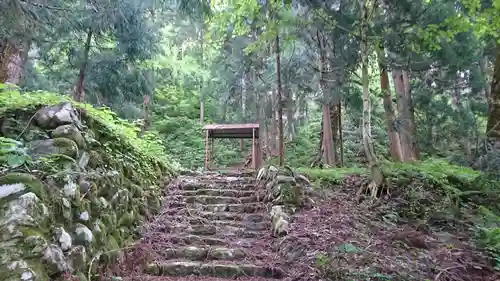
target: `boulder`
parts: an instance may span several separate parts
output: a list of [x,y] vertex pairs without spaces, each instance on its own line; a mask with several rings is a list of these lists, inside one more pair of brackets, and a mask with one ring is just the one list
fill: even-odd
[[70,234],[62,227],[59,227],[55,229],[56,239],[60,246],[63,251],[65,251],[69,250],[72,246],[72,239]]
[[276,205],[274,206],[273,206],[271,210],[270,215],[272,222],[271,227],[272,235],[276,237],[281,236],[288,234],[289,230],[290,230],[289,221],[289,217],[285,211],[284,210],[283,206]]
[[78,244],[86,246],[92,243],[93,239],[93,234],[91,230],[86,226],[82,224],[77,224],[75,229],[76,239],[75,239]]
[[45,107],[39,110],[36,114],[34,118],[36,123],[40,128],[47,129],[54,129],[62,125],[71,124],[75,125],[78,129],[82,129],[83,126],[80,120],[79,115],[77,111],[70,102],[66,102],[59,104]]
[[43,260],[46,266],[47,273],[50,275],[53,275],[58,273],[70,271],[72,270],[67,261],[61,248],[56,245],[52,244],[47,247],[44,252],[43,256]]
[[86,148],[86,142],[80,131],[81,130],[78,130],[76,126],[72,124],[68,124],[66,125],[62,125],[58,127],[53,131],[52,132],[52,138],[66,138],[71,140],[75,142],[79,148],[83,149]]
[[27,143],[28,152],[34,160],[39,160],[41,157],[52,154],[60,154],[65,155],[71,157],[75,157],[78,151],[78,146],[74,141],[67,138],[56,138],[54,139],[38,140]]
[[4,212],[0,213],[0,225],[4,230],[1,235],[2,235],[3,241],[12,239],[18,237],[24,237],[28,229],[33,228],[37,228],[45,224],[49,214],[47,208],[34,193],[30,192],[20,196],[14,200],[8,203]]

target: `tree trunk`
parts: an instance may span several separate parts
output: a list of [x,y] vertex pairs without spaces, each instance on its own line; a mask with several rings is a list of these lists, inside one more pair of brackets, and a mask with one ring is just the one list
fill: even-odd
[[0,83],[8,83],[18,85],[22,83],[24,76],[25,65],[28,57],[28,53],[31,45],[31,40],[27,39],[21,40],[14,40],[4,39],[0,41]]
[[332,118],[330,110],[330,97],[328,96],[327,85],[326,72],[327,72],[325,48],[324,47],[325,43],[324,39],[318,29],[317,34],[317,41],[319,53],[319,59],[320,79],[319,84],[320,94],[323,98],[322,117],[322,140],[323,164],[330,166],[335,166],[335,156],[333,148],[333,143]]
[[500,142],[500,43],[497,43],[496,50],[496,58],[494,66],[492,81],[491,80],[490,98],[488,101],[489,111],[487,125],[487,130],[486,134],[489,139],[496,142]]
[[271,155],[277,155],[276,151],[278,150],[277,139],[278,132],[277,117],[277,92],[274,88],[271,93],[271,105],[272,109],[271,118],[271,123],[270,125],[271,127],[269,131],[269,146]]
[[369,163],[370,167],[374,167],[378,162],[375,153],[371,133],[371,107],[369,85],[368,59],[369,53],[368,46],[369,48],[368,39],[368,30],[370,22],[370,18],[373,8],[373,4],[371,0],[361,1],[361,18],[360,41],[361,62],[362,70],[362,75],[363,103],[362,126],[362,133],[363,145],[366,157]]
[[278,115],[278,128],[279,132],[278,136],[279,148],[279,165],[284,167],[284,147],[283,124],[283,110],[282,93],[281,74],[280,51],[280,40],[279,35],[276,35],[276,56],[277,78],[277,93]]
[[286,106],[287,126],[289,138],[289,140],[293,140],[295,137],[295,119],[294,121],[295,106],[292,91],[291,93],[290,81],[286,81],[285,84],[285,92]]
[[412,99],[411,87],[408,72],[409,71],[403,70],[403,83],[405,92],[405,96],[406,96],[408,101],[409,119],[408,118],[410,135],[411,140],[410,147],[411,147],[413,156],[415,160],[420,160],[420,151],[416,135],[416,126],[414,108],[413,104]]
[[83,102],[85,97],[84,90],[84,86],[85,72],[88,64],[90,47],[93,33],[91,29],[89,29],[84,47],[84,50],[83,59],[80,67],[79,76],[76,88],[73,97],[74,100],[79,102]]
[[339,103],[338,101],[331,104],[330,105],[330,119],[332,139],[332,145],[333,157],[335,166],[337,166],[337,161],[339,157],[337,150],[338,141],[339,121],[340,115],[339,117],[340,112],[339,111]]
[[[204,63],[204,35],[205,27],[204,16],[204,12],[202,12],[202,24],[200,32],[200,56],[201,62],[200,64],[203,69]],[[204,78],[202,74],[201,80],[202,79],[199,90],[200,90],[200,124],[204,124],[204,115],[205,111],[204,106],[204,92],[203,94],[204,86]]]
[[383,101],[385,113],[386,121],[387,131],[389,142],[389,149],[391,157],[393,161],[402,161],[402,155],[399,132],[397,131],[394,123],[395,117],[392,101],[387,70],[385,62],[385,52],[383,47],[379,47],[377,50],[377,54],[378,62],[380,70],[380,84],[383,96]]
[[343,102],[339,101],[338,106],[338,118],[339,138],[339,146],[340,154],[339,161],[340,167],[343,167],[344,165],[344,158],[343,139],[343,133],[342,126],[343,128],[342,117],[342,103]]
[[400,140],[401,149],[402,153],[402,161],[407,162],[415,158],[412,147],[412,134],[410,124],[410,100],[406,93],[405,88],[403,80],[403,70],[399,69],[395,69],[393,72],[393,78],[395,86],[395,90],[397,98],[397,103],[399,124],[398,128]]

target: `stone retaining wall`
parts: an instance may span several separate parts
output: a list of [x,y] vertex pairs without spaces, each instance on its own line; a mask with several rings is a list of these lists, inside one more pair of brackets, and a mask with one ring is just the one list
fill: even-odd
[[[111,262],[120,257],[120,250],[131,242],[139,223],[159,209],[162,191],[158,184],[167,176],[172,175],[171,169],[165,164],[148,156],[131,146],[125,136],[120,134],[118,129],[89,114],[81,114],[70,102],[44,107],[34,113],[16,109],[0,117],[1,137],[20,140],[20,148],[32,159],[21,165],[10,165],[14,160],[5,161],[0,167],[0,281],[14,280],[35,281],[73,276],[82,281],[87,279],[88,267],[93,259],[95,268],[101,262]],[[4,144],[10,139],[2,139]]]

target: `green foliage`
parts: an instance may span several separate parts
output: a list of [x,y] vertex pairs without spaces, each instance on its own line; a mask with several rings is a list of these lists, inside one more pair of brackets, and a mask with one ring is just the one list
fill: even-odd
[[16,168],[23,165],[28,163],[32,159],[27,153],[27,151],[22,142],[20,142],[10,138],[0,137],[0,165],[5,166],[5,165],[10,168]]

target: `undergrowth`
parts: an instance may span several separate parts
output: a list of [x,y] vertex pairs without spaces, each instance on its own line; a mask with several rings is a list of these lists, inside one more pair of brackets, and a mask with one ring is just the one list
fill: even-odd
[[179,168],[179,164],[167,155],[165,145],[155,132],[148,132],[141,137],[138,136],[140,128],[122,119],[108,107],[102,107],[96,108],[89,104],[79,103],[72,100],[70,96],[57,94],[44,91],[38,91],[22,93],[13,85],[0,84],[0,116],[4,116],[14,111],[19,110],[27,112],[34,112],[46,105],[51,105],[66,102],[71,102],[78,108],[86,113],[88,117],[100,125],[110,135],[118,136],[118,140],[123,148],[128,148],[133,149],[143,155],[162,162],[167,163],[174,168]]

